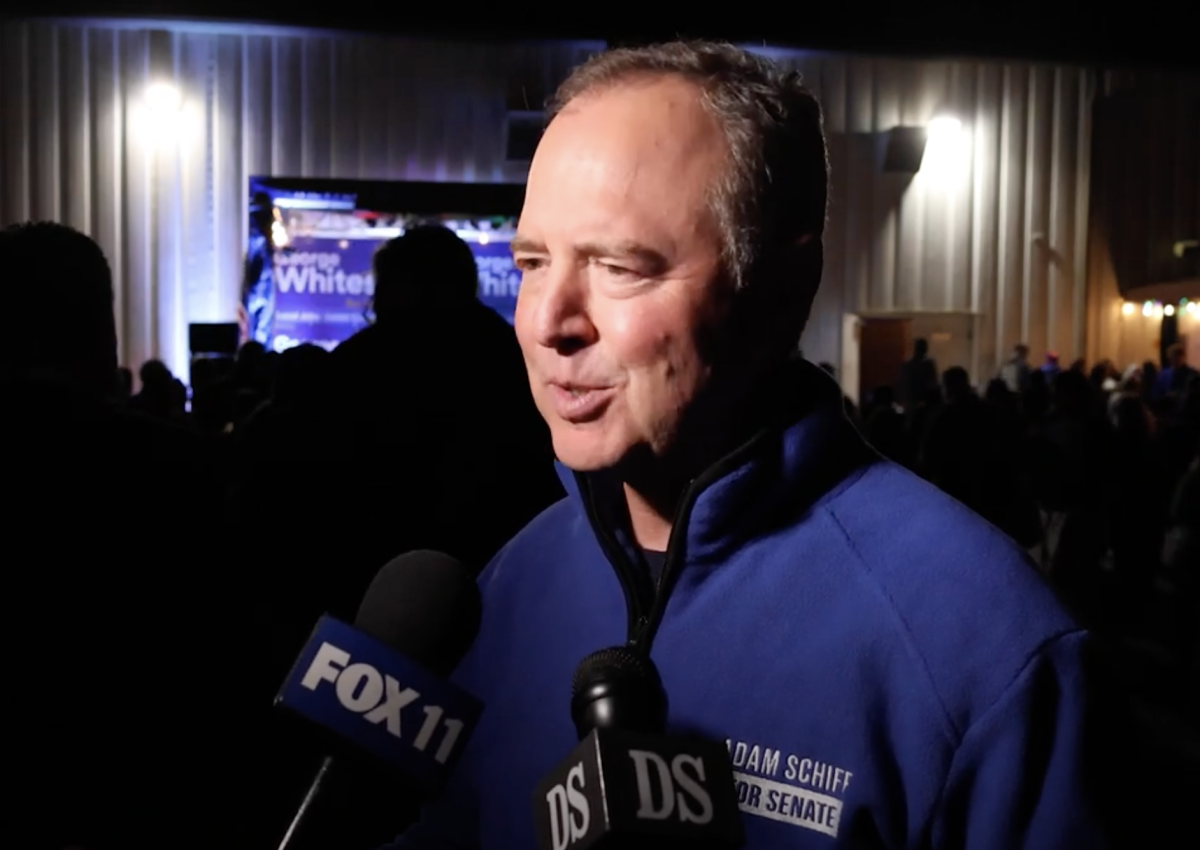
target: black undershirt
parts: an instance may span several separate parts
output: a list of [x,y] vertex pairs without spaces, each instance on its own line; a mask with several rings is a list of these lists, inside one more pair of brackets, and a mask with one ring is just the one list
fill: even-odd
[[642,555],[643,561],[648,571],[652,584],[656,586],[664,566],[666,558],[666,553],[652,550],[642,549]]

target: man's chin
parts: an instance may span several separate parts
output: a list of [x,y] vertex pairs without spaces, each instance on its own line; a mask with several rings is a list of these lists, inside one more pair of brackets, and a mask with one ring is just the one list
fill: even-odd
[[600,471],[612,468],[622,459],[622,453],[609,446],[598,443],[587,444],[577,439],[564,439],[556,437],[554,441],[554,451],[559,462],[574,471],[583,473]]

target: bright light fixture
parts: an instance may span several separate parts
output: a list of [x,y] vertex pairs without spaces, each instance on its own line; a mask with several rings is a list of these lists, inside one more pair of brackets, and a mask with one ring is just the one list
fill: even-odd
[[930,140],[946,138],[952,138],[958,134],[961,130],[962,125],[959,119],[949,116],[939,116],[931,120],[927,126],[927,130]]
[[137,133],[150,148],[167,150],[177,142],[181,131],[180,126],[183,117],[182,96],[179,88],[171,82],[160,81],[151,84],[146,89],[143,102],[133,104],[132,117]]
[[920,171],[923,179],[929,186],[950,191],[960,185],[969,171],[969,140],[963,130],[961,120],[944,115],[933,118],[926,126],[927,140]]
[[158,82],[149,86],[146,93],[146,100],[148,108],[157,115],[165,116],[179,111],[182,101],[182,97],[178,87],[170,83],[164,82]]

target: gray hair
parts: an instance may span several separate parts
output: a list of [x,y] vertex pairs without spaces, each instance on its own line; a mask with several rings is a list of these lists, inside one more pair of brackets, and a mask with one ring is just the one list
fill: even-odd
[[597,54],[573,71],[547,105],[550,120],[574,99],[636,77],[679,76],[698,85],[704,105],[724,129],[731,164],[714,186],[709,200],[722,232],[724,266],[738,290],[751,281],[755,267],[775,250],[807,236],[820,237],[825,226],[828,189],[828,160],[820,107],[797,72],[785,70],[773,62],[727,44],[699,41],[678,41],[653,46],[616,49]]

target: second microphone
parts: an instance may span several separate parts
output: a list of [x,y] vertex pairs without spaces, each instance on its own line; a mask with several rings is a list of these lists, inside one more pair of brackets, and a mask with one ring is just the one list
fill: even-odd
[[540,850],[590,850],[594,848],[708,848],[712,850],[733,850],[745,844],[727,746],[708,740],[666,736],[667,700],[658,672],[648,657],[623,646],[593,652],[578,667],[573,688],[572,715],[581,743],[539,785],[534,796],[534,814]]

